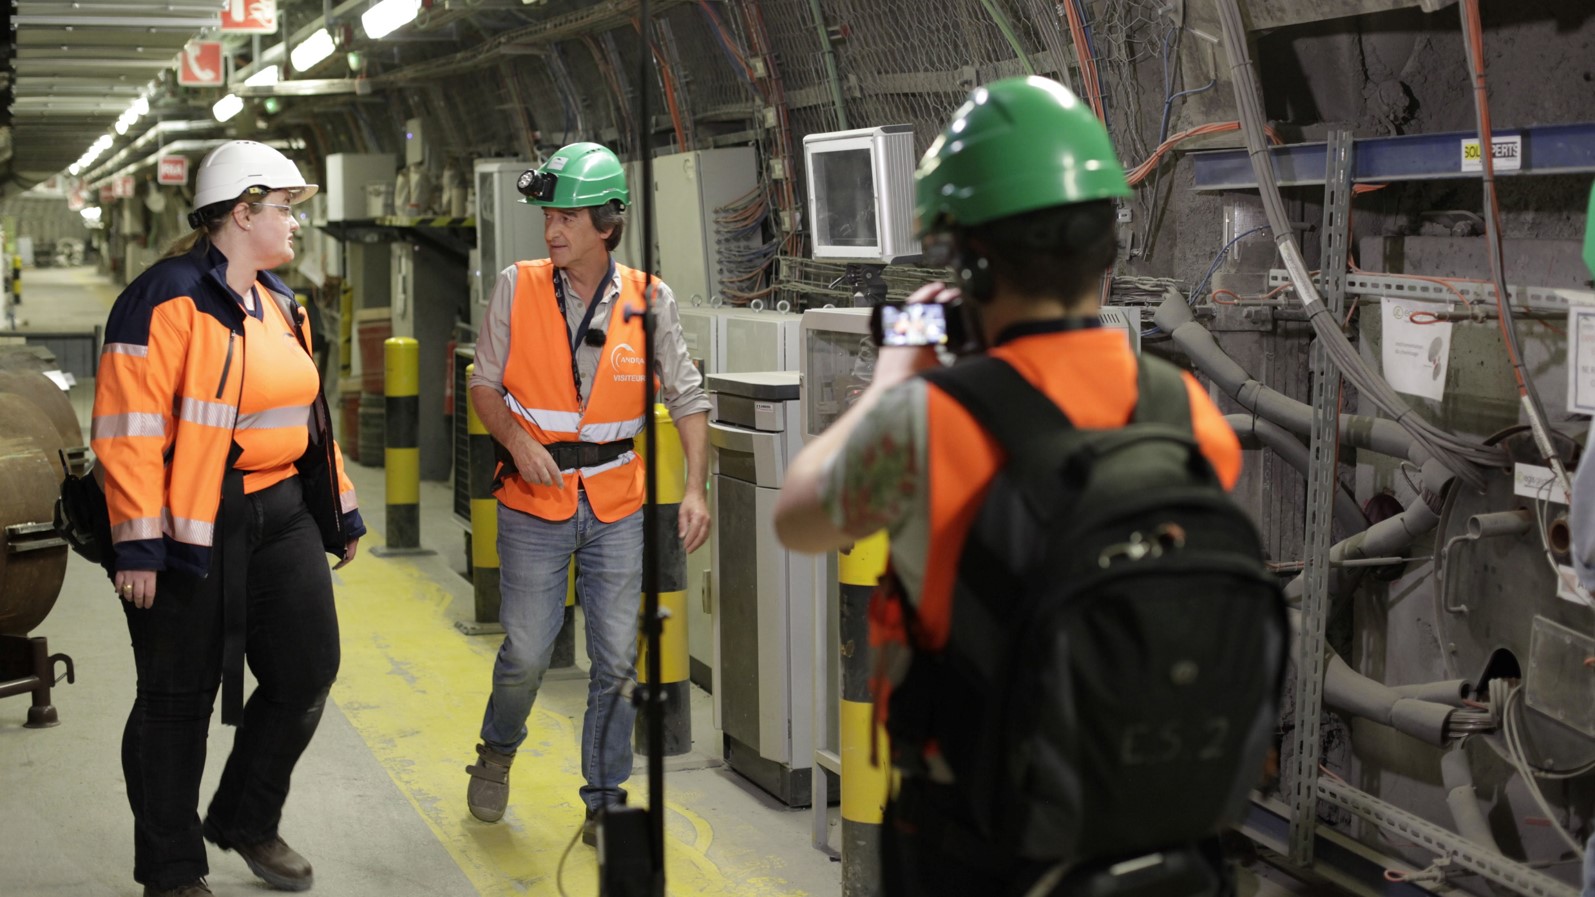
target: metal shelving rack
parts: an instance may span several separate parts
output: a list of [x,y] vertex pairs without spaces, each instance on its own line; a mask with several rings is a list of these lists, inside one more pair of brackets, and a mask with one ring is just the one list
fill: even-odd
[[[1242,830],[1266,846],[1287,852],[1291,862],[1303,867],[1329,867],[1325,877],[1369,895],[1428,891],[1418,882],[1391,883],[1382,872],[1406,864],[1316,825],[1318,808],[1325,803],[1344,808],[1360,819],[1431,851],[1441,864],[1482,877],[1495,885],[1532,897],[1577,897],[1580,891],[1521,862],[1506,857],[1346,783],[1319,776],[1324,627],[1328,601],[1329,552],[1338,432],[1338,370],[1316,342],[1311,353],[1314,372],[1311,465],[1308,486],[1306,577],[1301,610],[1301,644],[1293,686],[1293,770],[1287,807],[1258,797]],[[1390,160],[1402,160],[1411,177],[1456,177],[1454,168],[1443,174],[1413,175],[1418,155],[1436,153],[1439,146],[1452,147],[1460,135],[1353,140],[1348,132],[1336,131],[1325,145],[1275,149],[1276,169],[1298,171],[1280,184],[1325,183],[1323,271],[1316,279],[1329,312],[1342,315],[1346,294],[1396,293],[1439,302],[1450,301],[1452,295],[1433,284],[1394,275],[1353,274],[1347,271],[1348,212],[1355,181],[1403,179]],[[1595,125],[1567,125],[1525,130],[1525,146],[1554,145],[1559,166],[1524,164],[1524,172],[1595,171]],[[1245,166],[1245,151],[1197,155],[1197,189],[1245,189],[1256,184],[1233,170],[1237,159]],[[1529,308],[1561,308],[1591,303],[1595,296],[1581,291],[1509,287],[1511,301]],[[1315,157],[1323,166],[1322,177],[1307,177],[1304,166]],[[1286,283],[1287,273],[1271,272],[1270,283]],[[1357,163],[1357,155],[1372,149],[1375,160]],[[1281,824],[1288,824],[1288,836],[1279,838]],[[1541,150],[1543,164],[1550,150]]]

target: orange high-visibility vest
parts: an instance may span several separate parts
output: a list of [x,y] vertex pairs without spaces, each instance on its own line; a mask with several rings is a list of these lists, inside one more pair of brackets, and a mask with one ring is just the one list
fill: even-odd
[[[645,343],[641,315],[627,320],[626,309],[644,309],[645,274],[616,264],[621,294],[610,312],[602,354],[584,409],[571,374],[572,358],[569,330],[557,303],[554,287],[555,268],[550,260],[520,261],[510,322],[510,352],[503,371],[504,400],[517,423],[542,445],[563,442],[609,443],[637,436],[644,426]],[[506,506],[554,522],[570,518],[576,512],[578,483],[584,489],[596,518],[611,523],[638,511],[644,500],[644,468],[635,452],[628,451],[610,462],[563,473],[564,487],[534,485],[517,476],[506,477],[496,495]]]

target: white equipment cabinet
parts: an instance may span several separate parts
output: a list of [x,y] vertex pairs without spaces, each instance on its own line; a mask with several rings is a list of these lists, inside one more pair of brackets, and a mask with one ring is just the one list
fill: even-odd
[[338,153],[328,155],[325,159],[327,182],[324,186],[326,220],[331,222],[368,219],[367,188],[368,184],[394,184],[397,167],[392,154],[362,154]]
[[[683,333],[689,354],[705,375],[767,371],[795,371],[802,318],[798,315],[720,307],[682,305],[680,311]],[[688,626],[691,681],[707,690],[712,690],[716,664],[713,625],[717,577],[710,562],[711,549],[708,545],[688,555]],[[719,726],[719,703],[715,703],[714,722]],[[718,520],[710,521],[717,528]]]
[[719,523],[712,540],[714,567],[721,573],[714,624],[718,665],[714,689],[728,765],[790,807],[810,803],[813,625],[813,563],[782,548],[773,530],[774,506],[787,466],[803,442],[797,428],[798,378],[792,371],[710,375],[713,406],[709,437],[713,448],[713,512]]

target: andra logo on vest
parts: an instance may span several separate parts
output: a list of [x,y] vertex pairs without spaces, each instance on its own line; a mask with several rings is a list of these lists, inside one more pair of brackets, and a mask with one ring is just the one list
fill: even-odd
[[[614,380],[622,382],[640,382],[644,379],[640,370],[645,364],[645,359],[628,343],[621,343],[612,348],[610,354],[610,365],[614,372]],[[636,373],[621,373],[624,368],[639,371]]]

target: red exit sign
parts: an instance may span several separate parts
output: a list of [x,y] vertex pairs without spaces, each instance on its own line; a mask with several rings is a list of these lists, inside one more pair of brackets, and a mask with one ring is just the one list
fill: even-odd
[[165,156],[158,159],[158,168],[157,183],[164,185],[186,185],[188,178],[188,166],[189,160],[183,156]]

